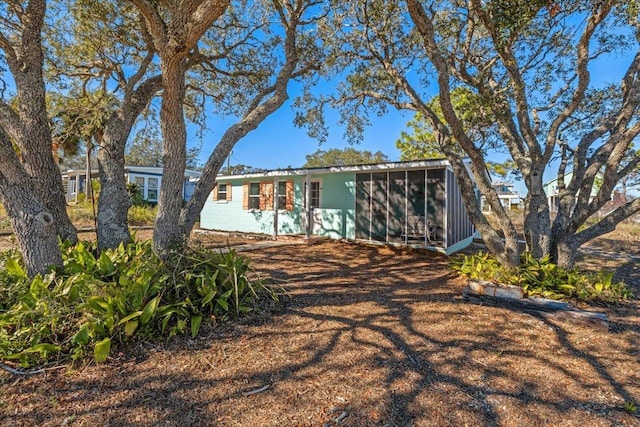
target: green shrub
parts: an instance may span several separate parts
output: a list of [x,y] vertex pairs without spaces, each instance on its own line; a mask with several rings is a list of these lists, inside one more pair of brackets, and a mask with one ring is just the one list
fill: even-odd
[[137,184],[133,182],[128,182],[126,185],[126,189],[132,204],[132,206],[144,206],[148,204],[143,197],[143,189]]
[[26,275],[18,253],[5,251],[0,258],[0,359],[14,360],[24,367],[65,358],[80,359],[91,353],[98,362],[106,360],[112,348],[140,338],[153,339],[189,332],[195,338],[203,320],[207,318],[223,321],[253,310],[262,297],[277,299],[275,292],[253,278],[249,260],[232,251],[221,253],[191,249],[182,254],[173,254],[164,263],[153,251],[150,242],[141,242],[105,251],[98,255],[93,244],[81,243],[75,246],[63,244],[64,267],[29,281]]
[[521,286],[527,296],[540,296],[552,299],[573,299],[586,302],[600,301],[609,302],[628,299],[632,297],[632,293],[623,282],[613,282],[613,272],[584,273],[580,271],[564,269],[551,262],[547,256],[537,260],[528,253],[523,254],[519,268],[515,270],[509,270],[502,267],[495,257],[487,253],[480,252],[476,254],[460,256],[453,259],[452,268],[469,278],[511,285]]
[[0,232],[2,232],[11,231],[12,229],[11,221],[7,214],[5,209],[3,205],[0,202]]
[[144,225],[153,224],[157,213],[157,206],[152,206],[148,204],[143,204],[139,205],[134,205],[129,209],[128,216],[128,221],[129,225]]

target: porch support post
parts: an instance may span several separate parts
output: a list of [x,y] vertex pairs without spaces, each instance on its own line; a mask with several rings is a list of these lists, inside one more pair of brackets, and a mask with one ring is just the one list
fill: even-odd
[[408,210],[409,202],[408,204],[409,194],[409,186],[408,182],[409,178],[408,170],[404,170],[404,196],[405,194],[404,201],[404,244],[408,245]]
[[444,193],[443,197],[444,201],[443,206],[443,225],[444,223],[443,232],[443,244],[445,251],[448,246],[448,235],[449,227],[448,214],[447,216],[448,211],[451,207],[449,205],[448,195],[449,189],[449,178],[450,174],[448,169],[446,167],[444,170]]
[[311,179],[310,172],[307,172],[306,177],[305,200],[305,212],[307,220],[306,229],[306,235],[307,239],[311,237],[312,231],[312,226],[311,203]]
[[278,235],[278,217],[279,203],[278,205],[279,199],[278,201],[279,195],[278,191],[279,189],[279,181],[277,177],[274,180],[274,236],[277,237]]
[[428,196],[429,198],[428,189],[428,170],[429,169],[425,168],[424,181],[424,196],[425,194],[424,201],[424,233],[423,238],[425,247],[430,246],[430,242],[428,238]]
[[76,178],[75,183],[75,192],[74,203],[76,203],[76,205],[78,201],[78,197],[80,189],[80,173],[78,172],[76,172],[74,173]]

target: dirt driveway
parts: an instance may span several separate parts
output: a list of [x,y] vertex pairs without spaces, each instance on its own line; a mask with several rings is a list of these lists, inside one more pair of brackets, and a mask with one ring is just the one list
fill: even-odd
[[19,378],[0,372],[0,425],[97,425],[311,426],[640,426],[640,418],[624,410],[640,403],[640,321],[637,300],[608,310],[613,325],[609,332],[557,323],[509,308],[474,305],[461,299],[462,280],[453,276],[444,257],[429,252],[327,241],[313,246],[292,245],[247,252],[261,275],[282,286],[288,293],[276,312],[239,324],[213,327],[195,340],[180,337],[165,344],[144,343],[115,355],[106,365],[56,369],[31,377]]

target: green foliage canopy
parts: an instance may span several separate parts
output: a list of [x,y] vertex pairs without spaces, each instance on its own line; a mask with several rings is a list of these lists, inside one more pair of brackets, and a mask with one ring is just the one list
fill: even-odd
[[340,149],[318,150],[311,154],[306,156],[306,163],[302,166],[306,168],[316,167],[339,166],[382,163],[390,161],[388,157],[380,151],[373,153],[367,150],[361,151],[351,148]]
[[[453,89],[451,96],[455,111],[459,116],[466,131],[481,149],[485,150],[500,145],[500,141],[497,137],[497,132],[486,103],[481,96],[464,87]],[[445,158],[442,144],[446,144],[460,156],[464,156],[464,152],[453,138],[448,137],[439,142],[434,135],[432,124],[418,111],[411,120],[407,123],[410,133],[403,131],[396,143],[396,147],[401,151],[401,160],[413,160],[422,159]],[[440,104],[440,97],[436,94],[428,103],[428,107],[433,110],[440,120],[445,121]]]

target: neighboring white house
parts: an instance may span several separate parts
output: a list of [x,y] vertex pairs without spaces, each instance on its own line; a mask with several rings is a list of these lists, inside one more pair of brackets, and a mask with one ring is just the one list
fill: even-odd
[[[141,193],[144,200],[154,203],[158,201],[163,171],[163,167],[125,166],[125,177],[127,183],[135,183]],[[62,173],[63,185],[66,190],[66,200],[69,202],[77,202],[79,194],[86,193],[86,170],[69,170]],[[187,202],[191,197],[194,190],[195,184],[201,176],[200,172],[186,169],[185,173],[183,189],[183,199]],[[91,179],[98,179],[99,175],[97,170],[91,170]]]
[[[553,179],[543,184],[543,189],[547,197],[548,201],[549,208],[551,212],[557,212],[559,204],[559,194],[558,178]],[[572,178],[574,172],[569,172],[565,174],[564,179],[565,185],[568,185]],[[591,191],[590,198],[590,202],[596,195],[598,190],[595,184]]]
[[[507,210],[515,210],[521,208],[522,200],[518,192],[514,191],[514,184],[503,182],[498,182],[491,185],[497,193],[500,201],[503,207]],[[491,207],[482,196],[482,212],[491,212]]]

